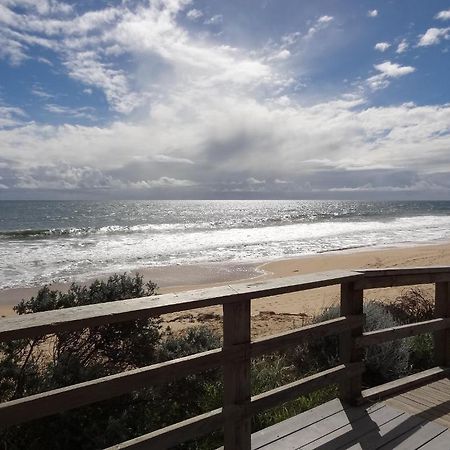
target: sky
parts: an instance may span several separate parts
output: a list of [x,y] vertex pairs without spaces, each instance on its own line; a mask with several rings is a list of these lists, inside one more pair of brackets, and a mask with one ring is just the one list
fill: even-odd
[[0,199],[118,199],[254,198],[450,199],[450,1],[422,0],[363,1],[312,0],[202,0],[106,1],[0,0]]

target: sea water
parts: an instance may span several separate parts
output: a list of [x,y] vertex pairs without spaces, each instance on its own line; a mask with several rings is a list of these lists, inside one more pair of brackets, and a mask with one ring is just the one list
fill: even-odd
[[139,268],[183,264],[206,264],[219,263],[248,264],[344,249],[393,246],[450,240],[450,202],[368,202],[346,201],[234,201],[0,201],[0,288],[31,286],[56,281],[80,280],[109,273]]

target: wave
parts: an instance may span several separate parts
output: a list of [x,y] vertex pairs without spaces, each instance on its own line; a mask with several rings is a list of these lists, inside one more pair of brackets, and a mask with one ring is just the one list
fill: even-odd
[[210,229],[214,227],[215,223],[198,224],[194,223],[184,224],[166,224],[146,224],[130,226],[112,225],[100,227],[69,228],[41,229],[27,229],[0,231],[0,239],[19,240],[23,239],[26,240],[65,237],[85,237],[89,235],[99,235],[122,234],[156,232],[184,231],[197,228],[200,229]]
[[77,235],[88,234],[90,231],[90,229],[85,229],[69,228],[67,229],[29,229],[6,231],[0,231],[0,238],[7,239],[37,239],[49,237],[57,237],[62,236]]
[[[331,213],[299,214],[295,212],[282,214],[278,216],[271,215],[264,217],[240,217],[207,221],[200,221],[169,223],[147,223],[131,225],[110,225],[95,227],[83,227],[32,229],[24,229],[0,231],[0,239],[7,240],[33,240],[57,238],[82,238],[91,235],[103,236],[123,234],[127,235],[134,234],[168,234],[180,232],[197,232],[217,230],[225,230],[269,228],[275,226],[284,227],[291,225],[302,225],[340,223],[366,223],[370,221],[381,222],[393,222],[407,219],[412,217],[394,217],[387,215],[356,211],[341,211]],[[426,216],[416,215],[417,219],[433,218],[438,219],[449,216]]]

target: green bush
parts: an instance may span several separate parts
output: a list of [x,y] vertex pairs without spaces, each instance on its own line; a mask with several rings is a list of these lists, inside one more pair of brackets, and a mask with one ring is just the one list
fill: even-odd
[[393,302],[385,303],[383,304],[386,310],[390,312],[396,322],[400,324],[405,324],[419,322],[432,319],[433,318],[434,306],[433,300],[426,295],[420,288],[410,288],[403,291],[401,295],[396,298]]
[[410,338],[410,349],[409,360],[410,372],[414,373],[428,369],[429,369],[435,366],[434,357],[434,346],[433,339],[431,334],[427,333],[428,334],[423,334]]
[[[366,371],[363,378],[366,383],[370,385],[378,384],[402,377],[408,372],[409,353],[410,345],[409,340],[405,339],[401,340],[396,340],[377,345],[371,345],[366,350],[365,357]],[[378,302],[373,301],[365,303],[364,307],[365,319],[365,331],[373,331],[378,329],[394,327],[398,324],[390,313]]]
[[[88,329],[60,333],[35,339],[24,339],[1,344],[0,351],[0,372],[1,400],[5,401],[77,383],[157,362],[157,350],[161,337],[159,321],[154,319],[141,319],[134,321],[104,325]],[[5,449],[43,449],[97,448],[113,444],[131,436],[129,429],[144,429],[149,418],[142,401],[146,394],[139,396],[133,393],[96,404],[0,431],[0,441]],[[19,314],[25,314],[153,295],[157,289],[154,283],[145,283],[140,275],[131,276],[124,274],[112,276],[105,281],[96,280],[89,286],[71,285],[67,292],[51,290],[47,285],[40,289],[35,297],[21,302],[14,310]]]
[[[377,345],[372,345],[366,349],[364,359],[366,370],[362,377],[365,385],[371,386],[403,376],[408,370],[409,344],[407,340],[399,340]],[[320,339],[297,348],[295,355],[296,364],[302,374],[307,375],[339,364],[339,348],[337,335]],[[372,331],[397,325],[391,314],[384,308],[383,304],[373,301],[364,303],[365,324],[364,331]],[[331,306],[322,313],[314,318],[314,322],[318,323],[340,317],[340,306]]]

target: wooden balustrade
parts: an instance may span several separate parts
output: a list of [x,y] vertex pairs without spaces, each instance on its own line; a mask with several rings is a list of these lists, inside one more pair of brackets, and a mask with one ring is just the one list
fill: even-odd
[[[446,374],[450,361],[450,267],[428,267],[422,268],[364,270],[360,271],[333,271],[260,282],[243,283],[182,293],[154,296],[5,318],[0,320],[0,341],[28,338],[106,324],[153,317],[168,313],[219,305],[223,306],[223,347],[189,356],[6,402],[0,404],[0,424],[10,426],[104,400],[148,386],[166,382],[215,367],[222,367],[224,375],[224,397],[223,408],[209,412],[117,445],[111,448],[164,449],[223,427],[225,449],[246,450],[250,448],[250,422],[252,415],[331,384],[340,385],[342,399],[354,403],[380,398],[400,390]],[[251,300],[333,285],[341,285],[341,317],[268,337],[252,340],[250,336],[251,314]],[[340,365],[270,391],[251,397],[250,363],[252,357],[297,345],[302,342],[331,335],[339,335],[341,361]],[[364,370],[363,357],[364,347],[429,332],[434,333],[436,368],[370,389],[362,390],[361,376]],[[436,283],[435,319],[363,333],[363,294],[365,289],[419,284]]]

